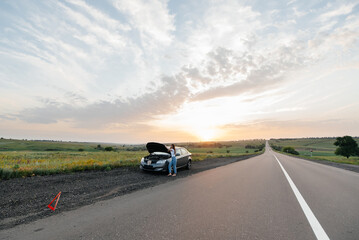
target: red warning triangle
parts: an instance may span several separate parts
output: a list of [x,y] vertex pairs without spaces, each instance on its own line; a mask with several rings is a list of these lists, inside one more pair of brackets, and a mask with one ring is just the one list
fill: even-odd
[[[48,207],[52,210],[55,211],[56,207],[60,197],[61,193],[60,191],[56,196],[50,203],[47,207]],[[55,200],[56,199],[57,199],[54,207],[51,206],[51,205]]]

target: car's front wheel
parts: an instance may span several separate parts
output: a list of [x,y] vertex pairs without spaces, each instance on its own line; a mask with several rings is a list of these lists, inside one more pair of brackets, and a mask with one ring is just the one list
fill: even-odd
[[187,163],[186,168],[186,169],[190,170],[192,166],[191,161],[190,159]]

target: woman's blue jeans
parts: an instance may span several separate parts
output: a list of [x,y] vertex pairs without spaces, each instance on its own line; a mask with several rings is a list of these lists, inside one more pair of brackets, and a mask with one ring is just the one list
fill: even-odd
[[172,172],[171,169],[173,165],[174,173],[175,174],[177,174],[176,164],[177,160],[176,157],[172,157],[172,159],[168,166],[169,172],[170,174]]

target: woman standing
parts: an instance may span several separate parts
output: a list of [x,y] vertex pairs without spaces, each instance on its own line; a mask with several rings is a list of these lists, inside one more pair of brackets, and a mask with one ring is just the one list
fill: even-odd
[[[176,158],[176,152],[175,145],[173,144],[171,144],[171,146],[169,150],[169,151],[171,155],[171,160],[168,166],[169,170],[169,172],[168,176],[169,176],[173,175],[172,176],[176,176],[177,171],[176,166],[177,159]],[[172,167],[173,165],[174,173],[175,174],[172,175]]]

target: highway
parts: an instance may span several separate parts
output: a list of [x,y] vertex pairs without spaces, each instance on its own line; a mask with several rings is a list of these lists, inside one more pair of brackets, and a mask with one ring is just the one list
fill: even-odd
[[206,171],[150,188],[138,191],[127,195],[96,203],[73,211],[66,212],[0,232],[0,239],[287,239],[359,239],[359,174],[341,169],[315,163],[276,153],[267,146],[264,154],[253,158]]

